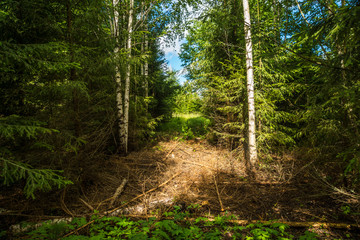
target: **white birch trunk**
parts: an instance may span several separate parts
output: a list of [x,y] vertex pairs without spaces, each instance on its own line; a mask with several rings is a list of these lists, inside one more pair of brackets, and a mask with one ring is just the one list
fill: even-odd
[[122,147],[125,154],[128,152],[128,138],[129,118],[129,107],[130,85],[131,69],[131,65],[130,58],[131,60],[132,41],[132,34],[133,28],[132,30],[133,22],[133,16],[134,0],[130,0],[130,8],[128,22],[128,31],[127,48],[128,54],[127,65],[125,83],[124,105],[124,144]]
[[[145,96],[147,99],[148,95],[148,91],[149,93],[148,87],[149,83],[148,82],[148,75],[149,71],[148,62],[148,58],[146,58],[145,61],[144,72],[145,70]],[[148,53],[149,43],[147,33],[145,33],[145,50],[146,54]]]
[[[145,52],[144,51],[144,46],[145,42],[144,44],[145,41],[143,36],[141,43],[141,55],[143,56]],[[142,61],[140,68],[140,73],[143,78],[144,76],[144,65],[145,65]]]
[[257,160],[256,134],[255,113],[254,87],[253,61],[252,50],[251,27],[250,16],[250,12],[248,0],[243,0],[244,16],[245,41],[246,45],[246,57],[247,79],[247,84],[248,106],[248,143],[249,161],[252,168],[256,164]]
[[119,0],[113,0],[114,17],[114,21],[109,21],[111,22],[111,26],[112,34],[115,39],[116,45],[114,49],[114,54],[116,59],[115,70],[116,93],[117,119],[118,117],[119,139],[119,145],[122,146],[124,145],[124,115],[123,102],[122,85],[121,74],[119,64],[119,55],[118,57],[119,51],[119,21],[118,4]]
[[[144,97],[148,98],[148,59],[147,56],[144,62],[141,66],[141,75],[143,79],[142,85],[144,92]],[[141,45],[141,50],[142,54],[147,54],[148,50],[148,42],[147,33],[145,33],[144,36],[143,41]]]

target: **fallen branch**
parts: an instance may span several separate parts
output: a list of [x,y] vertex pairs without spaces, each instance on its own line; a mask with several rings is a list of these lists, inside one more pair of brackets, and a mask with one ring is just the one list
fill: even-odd
[[127,202],[116,208],[104,213],[106,215],[110,214],[121,208],[138,199],[149,193],[154,191],[160,188],[168,183],[176,177],[180,175],[182,173],[180,172],[174,175],[169,179],[156,187],[149,190],[144,193],[141,194]]
[[316,161],[314,160],[312,160],[312,161],[304,166],[289,178],[286,182],[287,183],[288,183],[296,176],[305,169],[311,165]]
[[112,208],[113,204],[119,195],[122,193],[127,182],[127,180],[128,179],[124,178],[121,184],[116,190],[109,205],[110,208],[111,206]]
[[180,143],[180,142],[176,144],[167,154],[162,160],[166,160],[167,158],[175,149]]
[[91,205],[81,198],[78,199],[87,207],[92,211],[94,211],[94,209]]
[[220,195],[218,188],[217,181],[216,183],[216,178],[214,175],[213,179],[214,177],[214,182],[216,189],[217,194],[221,209],[222,212],[225,210],[223,206],[223,205]]
[[44,225],[45,224],[55,224],[63,222],[68,223],[70,223],[73,219],[73,217],[67,217],[69,218],[64,217],[60,218],[53,219],[46,222],[44,222],[33,224],[25,225],[21,224],[17,224],[10,226],[9,231],[14,234],[17,234],[29,231],[35,229],[36,229]]
[[182,149],[179,149],[179,150],[188,155],[191,156],[191,154]]
[[340,194],[356,200],[358,203],[360,199],[360,195],[351,193],[343,189],[338,188],[335,186],[331,184],[324,178],[316,167],[314,167],[316,173],[318,177],[324,184],[335,192],[335,194]]
[[[180,175],[182,173],[180,172],[174,175],[169,179],[156,187],[149,190],[142,194],[141,194],[127,202],[123,204],[118,207],[106,212],[104,212],[104,214],[100,219],[106,216],[107,215],[112,213],[123,207],[147,194],[156,190],[160,188],[168,183],[176,177]],[[64,238],[69,236],[73,234],[86,227],[95,222],[95,220],[93,220],[65,235],[62,237]]]
[[62,210],[69,215],[72,215],[70,216],[74,217],[74,215],[67,207],[65,203],[66,187],[62,192],[60,196],[60,202]]

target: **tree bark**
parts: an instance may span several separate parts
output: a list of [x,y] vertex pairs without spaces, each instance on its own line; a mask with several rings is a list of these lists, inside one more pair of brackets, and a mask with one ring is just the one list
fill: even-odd
[[119,55],[118,57],[119,51],[119,19],[118,6],[119,0],[114,0],[112,1],[114,12],[114,17],[113,21],[109,21],[111,22],[111,27],[112,35],[115,39],[115,43],[116,45],[114,49],[115,63],[115,74],[116,92],[116,96],[117,116],[118,120],[119,136],[119,147],[124,146],[124,113],[123,104],[122,83],[121,74],[119,64]]
[[257,160],[256,134],[255,114],[254,84],[253,61],[252,50],[251,27],[250,16],[250,12],[248,0],[243,0],[244,16],[245,43],[246,45],[246,57],[247,79],[247,86],[248,108],[248,143],[249,161],[251,168],[256,164]]
[[130,88],[131,68],[131,64],[130,60],[132,55],[131,56],[132,44],[133,20],[133,16],[134,0],[130,0],[130,9],[128,19],[128,29],[127,48],[127,52],[128,54],[126,74],[125,83],[124,105],[124,143],[121,147],[124,153],[127,154],[128,150],[128,139],[129,117],[129,104]]
[[[149,89],[148,77],[149,71],[148,62],[148,58],[146,58],[145,61],[144,72],[145,70],[145,86],[144,84],[145,92],[145,96],[147,99],[148,95],[148,91],[149,93],[148,87]],[[145,35],[145,53],[147,54],[149,46],[149,42],[148,37],[146,32]]]

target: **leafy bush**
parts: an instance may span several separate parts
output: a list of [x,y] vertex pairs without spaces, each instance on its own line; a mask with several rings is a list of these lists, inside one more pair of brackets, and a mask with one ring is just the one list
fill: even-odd
[[[219,216],[212,220],[203,217],[191,218],[192,216],[189,212],[192,208],[196,208],[196,205],[192,205],[185,209],[175,206],[173,211],[164,213],[162,219],[150,218],[147,220],[140,220],[136,221],[123,217],[105,217],[93,216],[94,223],[90,227],[85,235],[72,235],[62,239],[158,239],[223,239],[225,238],[255,240],[276,239],[283,240],[292,239],[295,237],[287,232],[288,226],[280,223],[264,224],[260,223],[247,225],[246,227],[238,225],[230,220],[236,218],[233,216]],[[85,224],[86,222],[85,218],[76,218],[70,223],[60,223],[52,224],[46,223],[39,228],[27,234],[32,239],[54,239],[61,238],[65,233]],[[299,239],[316,239],[316,234],[311,232],[306,231],[304,235]]]
[[192,118],[188,119],[186,123],[190,130],[191,129],[197,137],[198,136],[204,135],[208,132],[208,128],[210,124],[210,119],[208,119],[204,117],[199,117],[195,118]]
[[187,117],[176,117],[172,118],[168,121],[161,123],[158,128],[158,131],[163,132],[165,132],[174,135],[174,134],[181,135],[185,138],[188,139],[192,139],[196,137],[201,137],[207,134],[208,130],[208,128],[211,123],[210,119],[201,116],[195,115],[197,117],[192,117],[188,119],[185,118]]

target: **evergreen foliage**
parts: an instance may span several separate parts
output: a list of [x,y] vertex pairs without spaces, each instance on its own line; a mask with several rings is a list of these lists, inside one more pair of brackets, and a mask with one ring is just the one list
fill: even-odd
[[[37,190],[48,191],[54,186],[60,188],[73,183],[58,174],[63,172],[49,169],[35,169],[28,164],[15,159],[14,155],[16,154],[14,151],[19,148],[19,144],[20,139],[27,139],[27,141],[36,140],[40,134],[48,134],[57,131],[40,126],[44,123],[19,118],[21,117],[12,114],[12,116],[0,118],[0,141],[1,145],[0,150],[0,161],[1,167],[0,177],[2,181],[2,184],[8,186],[23,179],[25,180],[24,191],[26,197],[35,199],[35,193]],[[43,147],[50,148],[52,147],[40,142],[36,142],[32,145],[35,147]]]
[[52,190],[52,187],[55,186],[60,189],[67,185],[72,184],[72,182],[58,174],[63,172],[49,169],[35,169],[26,163],[22,163],[18,161],[11,160],[0,157],[0,159],[2,162],[2,168],[0,176],[3,180],[3,184],[8,186],[13,183],[23,179],[26,181],[24,189],[25,196],[29,198],[35,199],[35,192],[38,190],[46,192]]
[[[257,132],[257,139],[261,156],[269,159],[269,153],[282,152],[296,148],[307,148],[320,163],[338,172],[333,183],[345,187],[357,188],[359,179],[359,115],[359,56],[359,28],[357,23],[359,19],[359,6],[357,1],[285,1],[258,1],[250,1],[252,21],[253,44],[255,59],[255,97]],[[189,72],[188,77],[201,93],[204,103],[203,108],[206,115],[214,119],[213,131],[217,140],[224,143],[231,148],[236,148],[241,143],[246,143],[247,118],[244,41],[242,7],[239,0],[217,2],[207,1],[203,14],[190,25],[186,43],[183,44],[181,57]]]
[[[119,148],[118,133],[118,118],[116,107],[116,95],[117,87],[115,79],[117,65],[119,70],[121,79],[125,79],[128,64],[131,72],[129,99],[129,139],[130,149],[141,147],[151,139],[158,122],[171,116],[175,105],[175,94],[180,88],[174,73],[166,73],[164,65],[164,57],[159,46],[159,37],[166,34],[171,37],[175,33],[167,30],[170,24],[178,31],[186,9],[183,2],[164,1],[155,3],[150,1],[135,1],[133,12],[135,20],[133,26],[131,50],[132,54],[130,60],[124,44],[129,35],[128,30],[129,4],[124,0],[114,7],[112,1],[83,1],[5,0],[0,2],[0,145],[1,163],[4,168],[1,171],[2,181],[5,185],[18,183],[24,187],[25,196],[34,198],[36,190],[50,190],[50,186],[63,187],[71,182],[61,177],[60,173],[77,184],[81,172],[93,161],[104,161],[104,154],[116,154]],[[116,12],[119,16],[118,40],[112,34],[112,23]],[[119,49],[115,54],[114,50],[118,44]],[[148,69],[145,76],[145,63]],[[191,4],[196,1],[186,1]]]
[[[137,149],[153,138],[158,122],[165,121],[157,129],[172,127],[188,137],[204,136],[210,128],[212,138],[232,149],[247,143],[247,97],[242,0],[215,1],[135,1],[131,10],[128,1],[119,1],[115,7],[112,1],[87,1],[3,0],[0,4],[0,132],[1,181],[4,185],[22,183],[27,197],[35,197],[36,190],[50,190],[52,186],[63,187],[71,182],[61,174],[74,181],[85,167],[93,161],[104,161],[104,154],[119,153],[119,115],[117,111],[117,93],[125,91],[125,85],[116,83],[115,78],[119,75],[121,84],[129,75],[129,149]],[[307,149],[324,169],[334,169],[333,184],[355,191],[360,187],[360,85],[359,80],[360,60],[360,10],[358,1],[279,1],[251,0],[252,38],[254,52],[256,124],[260,156],[269,160],[274,153],[283,153],[292,149]],[[201,14],[187,25],[186,41],[182,46],[181,57],[187,69],[189,81],[183,87],[177,82],[176,73],[167,71],[164,55],[161,51],[159,38],[166,35],[170,41],[181,35],[190,9],[198,11],[201,2]],[[170,120],[174,112],[181,113],[202,112],[204,118]],[[119,21],[115,38],[113,21],[117,15]],[[129,28],[130,11],[134,14],[134,24]],[[132,45],[125,47],[126,39],[132,38]]]

